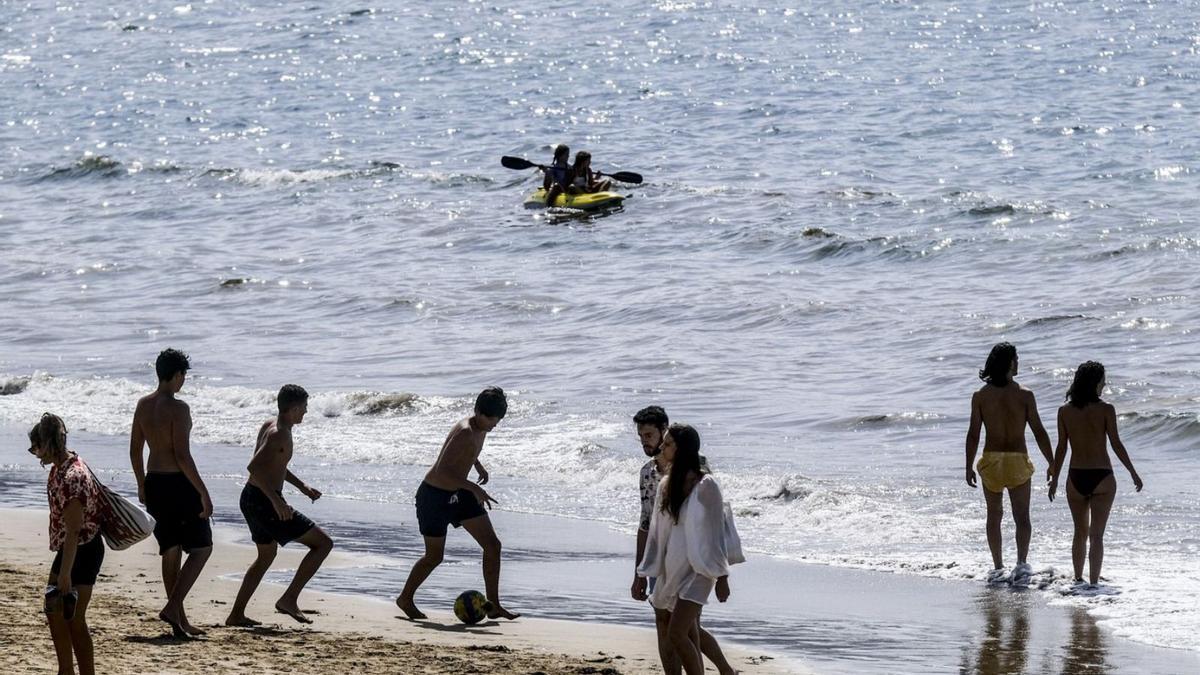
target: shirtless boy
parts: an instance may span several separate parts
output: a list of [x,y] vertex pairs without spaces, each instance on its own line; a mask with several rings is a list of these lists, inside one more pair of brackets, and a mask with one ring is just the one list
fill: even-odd
[[[140,500],[157,522],[154,532],[162,558],[162,577],[168,600],[158,617],[170,626],[177,637],[204,634],[202,630],[190,624],[185,613],[184,602],[212,552],[212,535],[209,519],[213,509],[209,494],[192,458],[189,439],[192,422],[188,405],[174,397],[183,386],[190,365],[187,354],[169,348],[158,355],[155,366],[159,382],[155,392],[140,399],[136,407],[131,431],[130,454]],[[143,468],[143,447],[149,445],[149,456]],[[181,561],[186,551],[186,562]]]
[[[669,419],[664,409],[659,406],[649,406],[637,412],[633,419],[638,437],[644,453],[649,459],[641,469],[639,479],[641,510],[637,536],[635,570],[640,566],[645,550],[653,507],[661,478],[668,474],[670,466],[662,456],[661,447],[664,435],[669,426]],[[725,675],[736,672],[726,659],[715,637],[702,627],[698,627],[699,631],[701,652],[717,667],[719,673]],[[677,663],[678,659],[669,643],[668,627],[669,623],[661,613],[655,612],[661,655],[665,663]],[[648,598],[648,582],[646,578],[637,576],[636,571],[630,595],[636,600],[645,602]]]
[[1017,348],[1008,343],[999,343],[993,347],[979,376],[986,384],[972,396],[970,424],[966,440],[966,483],[976,488],[976,473],[972,467],[978,450],[981,426],[987,430],[984,450],[977,467],[982,482],[987,511],[987,539],[995,567],[988,576],[989,583],[1005,582],[1009,577],[1003,569],[1001,525],[1003,514],[1003,491],[1007,488],[1015,522],[1018,563],[1011,574],[1014,580],[1027,579],[1033,572],[1027,560],[1031,531],[1029,511],[1032,478],[1035,469],[1027,454],[1025,427],[1029,426],[1048,465],[1047,476],[1049,481],[1053,460],[1050,439],[1041,422],[1033,393],[1013,380],[1018,368]]
[[[488,618],[516,619],[519,615],[508,611],[501,605],[498,590],[501,561],[501,544],[495,533],[485,508],[497,503],[482,487],[488,480],[488,473],[478,459],[488,432],[495,428],[508,411],[504,391],[497,387],[490,387],[481,392],[476,399],[473,415],[458,422],[450,431],[433,466],[426,475],[416,494],[417,519],[425,545],[425,555],[416,562],[396,603],[410,619],[427,618],[414,603],[415,592],[443,559],[448,526],[463,527],[483,549],[483,572],[486,596],[490,604]],[[477,471],[478,481],[473,484],[467,477],[472,467]]]
[[287,468],[293,454],[292,427],[301,423],[307,410],[308,393],[297,384],[283,385],[277,396],[278,416],[265,422],[260,428],[253,457],[248,465],[249,479],[240,496],[240,508],[250,529],[252,538],[257,548],[257,556],[244,577],[237,597],[225,624],[231,626],[251,627],[262,623],[245,616],[246,606],[277,554],[279,546],[296,540],[310,549],[298,567],[292,582],[275,605],[277,612],[285,614],[302,623],[313,623],[298,607],[298,596],[333,548],[333,541],[308,518],[288,505],[282,494],[284,482],[290,483],[314,502],[321,497],[321,492],[308,486]]

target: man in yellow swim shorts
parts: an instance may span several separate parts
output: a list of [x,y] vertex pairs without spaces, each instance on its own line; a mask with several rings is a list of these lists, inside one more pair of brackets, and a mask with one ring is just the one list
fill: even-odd
[[[979,376],[986,384],[972,396],[970,424],[966,440],[966,483],[976,488],[976,468],[982,481],[987,511],[986,534],[995,567],[988,576],[988,583],[1028,581],[1033,569],[1027,562],[1031,531],[1030,511],[1031,479],[1035,471],[1027,453],[1024,427],[1029,426],[1048,465],[1047,481],[1053,460],[1050,439],[1040,419],[1033,393],[1013,380],[1018,368],[1017,348],[1006,342],[994,346]],[[1003,567],[1001,527],[1003,512],[1003,492],[1007,488],[1015,522],[1018,564],[1009,575]],[[987,430],[984,450],[977,466],[973,469],[979,444],[981,427]]]

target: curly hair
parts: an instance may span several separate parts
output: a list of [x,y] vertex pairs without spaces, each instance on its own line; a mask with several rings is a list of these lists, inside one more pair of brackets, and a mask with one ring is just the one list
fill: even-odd
[[164,382],[172,379],[178,371],[186,373],[190,368],[190,360],[187,354],[175,349],[169,348],[162,351],[157,357],[155,366],[157,376],[160,382]]
[[1075,373],[1073,381],[1066,394],[1066,399],[1073,407],[1082,408],[1091,403],[1101,401],[1098,389],[1100,384],[1105,378],[1105,368],[1101,363],[1094,361],[1088,361],[1079,365]]

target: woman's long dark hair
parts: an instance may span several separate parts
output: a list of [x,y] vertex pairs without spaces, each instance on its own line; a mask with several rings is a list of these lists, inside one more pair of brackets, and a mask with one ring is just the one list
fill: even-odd
[[1091,403],[1100,401],[1098,386],[1105,378],[1105,368],[1101,363],[1093,361],[1087,361],[1078,366],[1072,383],[1066,394],[1066,400],[1072,405],[1078,408],[1082,408]]
[[985,382],[994,386],[1003,387],[1009,383],[1012,363],[1017,360],[1017,351],[1014,345],[1007,342],[995,344],[988,356],[984,368],[979,371],[979,378]]
[[667,432],[675,444],[676,448],[662,502],[662,510],[670,514],[673,520],[678,523],[680,512],[687,497],[685,486],[690,472],[701,473],[700,448],[700,437],[696,429],[688,425],[676,423],[670,426]]

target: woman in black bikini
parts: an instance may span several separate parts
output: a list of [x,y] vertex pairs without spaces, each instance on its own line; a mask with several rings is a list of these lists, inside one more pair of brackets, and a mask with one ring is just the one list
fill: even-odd
[[1068,403],[1060,407],[1058,414],[1058,439],[1048,497],[1054,499],[1069,443],[1072,452],[1067,484],[1065,488],[1074,523],[1072,557],[1076,583],[1082,583],[1083,564],[1090,540],[1089,572],[1091,585],[1098,584],[1103,557],[1103,535],[1116,493],[1116,483],[1106,445],[1106,437],[1118,458],[1129,472],[1137,491],[1141,492],[1143,485],[1118,434],[1115,408],[1100,398],[1106,384],[1104,366],[1098,362],[1088,361],[1079,366],[1066,396]]

